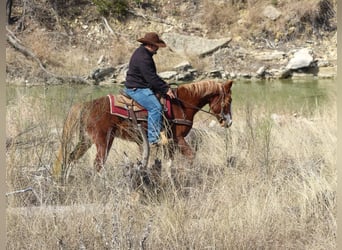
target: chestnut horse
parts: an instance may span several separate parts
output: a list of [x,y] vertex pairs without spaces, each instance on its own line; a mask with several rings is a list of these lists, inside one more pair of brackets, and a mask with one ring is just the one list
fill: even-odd
[[[137,142],[138,133],[133,128],[132,120],[111,114],[110,111],[110,100],[106,95],[97,99],[72,106],[65,120],[62,134],[62,138],[58,156],[53,168],[53,172],[54,176],[59,176],[66,171],[66,166],[82,157],[86,151],[95,143],[97,151],[94,166],[98,172],[103,167],[115,137]],[[194,83],[184,84],[174,90],[176,98],[171,100],[171,108],[173,117],[169,122],[169,139],[173,140],[173,145],[181,151],[181,153],[189,158],[193,158],[193,154],[192,150],[184,138],[187,136],[192,127],[195,114],[202,109],[205,105],[209,104],[209,111],[204,111],[216,117],[222,127],[229,127],[232,123],[231,107],[232,97],[231,89],[233,81],[229,80],[223,83],[216,82],[211,80]],[[72,137],[78,133],[78,140],[77,145],[73,147],[71,141]],[[145,130],[147,126],[147,121],[140,121],[141,125]]]

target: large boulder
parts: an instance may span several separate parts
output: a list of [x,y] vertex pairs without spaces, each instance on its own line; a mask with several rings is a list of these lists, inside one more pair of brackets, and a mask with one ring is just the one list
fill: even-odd
[[313,54],[312,50],[307,48],[302,48],[295,52],[293,56],[288,63],[286,67],[287,70],[295,70],[297,69],[309,67],[314,61]]
[[216,39],[209,39],[201,37],[184,35],[176,33],[163,33],[162,38],[171,49],[176,52],[183,55],[190,55],[203,56],[212,53],[220,48],[224,47],[231,41],[231,37]]

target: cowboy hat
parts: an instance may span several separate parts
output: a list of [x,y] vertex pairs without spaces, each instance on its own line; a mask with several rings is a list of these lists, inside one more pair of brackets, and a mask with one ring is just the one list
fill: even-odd
[[166,47],[166,43],[162,40],[161,40],[157,34],[158,33],[152,32],[148,32],[150,33],[146,33],[144,37],[137,40],[138,41],[144,44],[151,44],[160,47]]

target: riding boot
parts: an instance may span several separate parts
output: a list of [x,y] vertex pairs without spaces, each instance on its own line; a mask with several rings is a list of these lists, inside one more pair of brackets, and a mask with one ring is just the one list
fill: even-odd
[[168,138],[167,138],[165,130],[164,130],[160,132],[160,140],[159,144],[161,145],[165,145],[168,144]]

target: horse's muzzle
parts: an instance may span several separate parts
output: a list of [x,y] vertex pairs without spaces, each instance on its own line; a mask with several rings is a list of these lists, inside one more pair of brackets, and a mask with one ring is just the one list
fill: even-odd
[[229,128],[232,124],[232,119],[230,115],[228,114],[229,115],[225,115],[223,120],[222,118],[220,121],[220,125],[225,128]]
[[222,127],[227,128],[229,128],[232,124],[232,117],[231,112],[232,106],[230,102],[229,111],[227,114],[223,114],[225,113],[221,112],[221,120],[219,121]]
[[221,126],[225,128],[229,128],[232,124],[232,120],[228,120],[230,121],[225,121],[221,122]]

